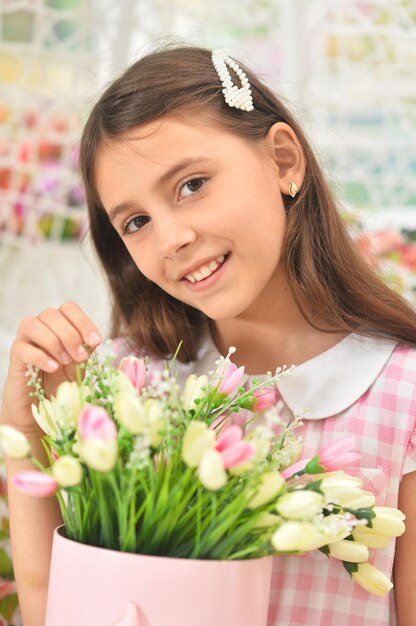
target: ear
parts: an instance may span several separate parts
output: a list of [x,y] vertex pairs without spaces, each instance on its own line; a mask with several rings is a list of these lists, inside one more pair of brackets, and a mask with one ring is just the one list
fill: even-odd
[[268,151],[277,167],[278,171],[279,184],[280,190],[283,195],[289,195],[289,185],[292,180],[300,191],[304,179],[306,168],[306,161],[303,149],[297,136],[293,130],[288,124],[281,122],[277,122],[271,126],[266,136],[266,142]]

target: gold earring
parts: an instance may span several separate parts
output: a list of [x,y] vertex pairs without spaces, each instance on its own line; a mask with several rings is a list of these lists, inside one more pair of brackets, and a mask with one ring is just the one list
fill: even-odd
[[295,197],[299,190],[295,182],[293,181],[289,181],[289,186],[288,191],[289,195],[293,198]]

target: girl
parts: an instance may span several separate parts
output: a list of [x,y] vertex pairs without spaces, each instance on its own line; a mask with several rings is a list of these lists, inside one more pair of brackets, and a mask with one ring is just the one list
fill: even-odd
[[[139,60],[106,90],[91,112],[82,137],[81,166],[88,202],[92,237],[113,295],[113,336],[125,336],[130,349],[144,350],[159,359],[171,355],[183,339],[180,356],[182,375],[210,370],[218,352],[225,353],[231,344],[237,347],[234,361],[256,376],[283,364],[298,364],[298,368],[278,385],[285,413],[303,413],[304,456],[340,437],[354,432],[363,462],[358,472],[376,493],[379,505],[398,506],[407,516],[407,531],[398,543],[378,552],[375,564],[388,575],[394,574],[395,592],[386,597],[371,596],[351,581],[339,562],[319,554],[275,558],[268,626],[318,624],[377,626],[398,623],[403,626],[416,624],[415,570],[413,564],[416,554],[416,504],[412,494],[416,486],[415,422],[416,312],[377,278],[360,257],[347,234],[316,159],[301,129],[279,99],[250,72],[224,55],[193,47],[174,47],[155,52]],[[40,433],[31,416],[25,373],[28,362],[44,371],[46,390],[52,395],[61,380],[74,377],[74,366],[101,342],[98,330],[75,303],[66,303],[58,309],[48,309],[22,322],[11,350],[10,368],[4,391],[1,421],[18,427],[31,438],[35,454],[41,456]],[[25,626],[43,625],[53,529],[61,522],[56,500],[28,499],[9,484],[9,504],[14,565]],[[8,480],[27,463],[8,460]]]

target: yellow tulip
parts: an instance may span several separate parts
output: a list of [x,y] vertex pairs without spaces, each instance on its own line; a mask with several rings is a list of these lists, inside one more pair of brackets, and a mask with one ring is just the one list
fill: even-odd
[[387,535],[376,533],[371,529],[365,526],[358,525],[354,528],[352,534],[354,540],[360,542],[364,544],[370,548],[383,548],[387,546],[391,539],[391,537]]
[[0,442],[5,455],[13,459],[23,459],[29,456],[31,449],[29,441],[23,433],[11,426],[7,425],[0,425]]
[[208,449],[203,455],[198,468],[198,477],[202,484],[208,489],[212,491],[216,491],[225,485],[227,481],[227,474],[225,470],[221,455],[219,452],[213,449]]
[[361,542],[348,540],[341,540],[336,542],[335,542],[328,545],[329,552],[332,557],[345,561],[353,563],[359,563],[367,561],[369,554],[367,546]]
[[135,435],[142,434],[145,429],[146,420],[145,413],[145,407],[143,402],[135,392],[124,389],[123,391],[119,391],[116,395],[113,403],[115,415],[120,424],[126,428],[131,433]]
[[77,486],[81,481],[83,476],[82,466],[77,459],[69,455],[64,455],[56,461],[52,468],[52,474],[61,487]]
[[44,400],[40,402],[38,407],[34,404],[31,405],[32,414],[35,420],[43,431],[53,439],[58,438],[60,435],[59,427],[57,423],[57,418],[55,408],[51,401],[45,398]]
[[183,395],[183,406],[185,410],[197,409],[197,406],[194,401],[200,399],[205,396],[205,392],[202,388],[204,387],[206,389],[208,385],[208,379],[206,375],[198,376],[194,375],[190,375],[187,380],[185,384]]
[[146,429],[149,436],[151,446],[156,447],[161,444],[166,426],[166,420],[163,411],[163,406],[161,402],[155,399],[149,399],[144,402]]
[[277,515],[265,512],[263,512],[259,517],[255,525],[255,528],[265,528],[279,525],[282,521],[281,517]]
[[389,578],[376,568],[368,563],[359,563],[357,572],[352,572],[352,578],[362,587],[368,592],[378,596],[384,596],[392,589],[393,585]]
[[102,472],[108,472],[113,469],[117,461],[117,452],[118,454],[117,440],[89,439],[78,444],[81,457],[90,468]]
[[254,495],[248,504],[248,508],[253,509],[258,508],[265,504],[277,496],[285,484],[285,481],[279,472],[266,472],[261,477],[260,485],[258,487]]
[[65,381],[59,385],[55,397],[52,403],[55,411],[57,422],[62,429],[75,428],[77,423],[79,414],[82,408],[83,402],[82,393],[76,382]]
[[372,530],[376,533],[387,535],[391,537],[397,537],[403,534],[405,530],[405,525],[403,520],[405,517],[401,512],[396,509],[390,509],[387,507],[374,507],[373,511],[376,513],[376,517],[372,519]]
[[315,525],[310,522],[290,521],[282,524],[273,534],[271,540],[273,546],[277,552],[308,552],[320,548],[327,543],[326,537],[321,534]]
[[277,502],[276,507],[277,512],[284,518],[292,520],[310,520],[320,513],[324,504],[324,496],[314,491],[306,490],[298,490],[284,494]]
[[196,421],[191,421],[187,429],[183,440],[182,449],[182,458],[189,467],[197,467],[201,461],[203,456],[206,451],[215,447],[216,436],[214,430],[209,430],[207,426],[204,422]]

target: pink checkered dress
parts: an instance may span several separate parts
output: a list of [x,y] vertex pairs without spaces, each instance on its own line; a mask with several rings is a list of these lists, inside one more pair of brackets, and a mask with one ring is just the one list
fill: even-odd
[[[399,485],[402,474],[416,470],[416,349],[387,340],[365,338],[357,335],[350,335],[335,346],[298,367],[278,385],[284,405],[284,412],[289,416],[292,412],[303,415],[304,426],[298,431],[303,437],[305,457],[313,456],[321,448],[344,436],[355,435],[356,448],[362,455],[360,467],[350,471],[363,479],[364,487],[375,493],[377,505],[397,506]],[[316,551],[310,554],[299,556],[284,556],[274,558],[269,610],[267,626],[394,626],[396,621],[393,591],[385,597],[372,596],[351,580],[341,562]],[[198,360],[186,366],[180,365],[179,380],[182,384],[190,373],[208,373],[219,355],[211,339],[207,338],[198,355]],[[370,562],[392,579],[395,544],[393,539],[385,549],[370,550]]]
[[[415,430],[416,408],[416,349],[398,345],[371,386],[347,409],[326,419],[304,420],[303,435],[305,456],[311,456],[321,447],[327,445],[338,438],[353,434],[356,438],[356,447],[362,454],[361,467],[354,473],[363,479],[365,487],[375,493],[377,505],[397,507],[399,485],[402,475],[416,469],[416,437]],[[386,597],[370,595],[350,579],[348,574],[337,560],[329,559],[318,551],[307,555],[274,558],[274,562],[268,621],[268,626],[299,625],[370,626],[395,625],[396,621],[393,591]],[[394,558],[394,540],[385,549],[371,550],[372,556],[369,561],[391,578]]]

